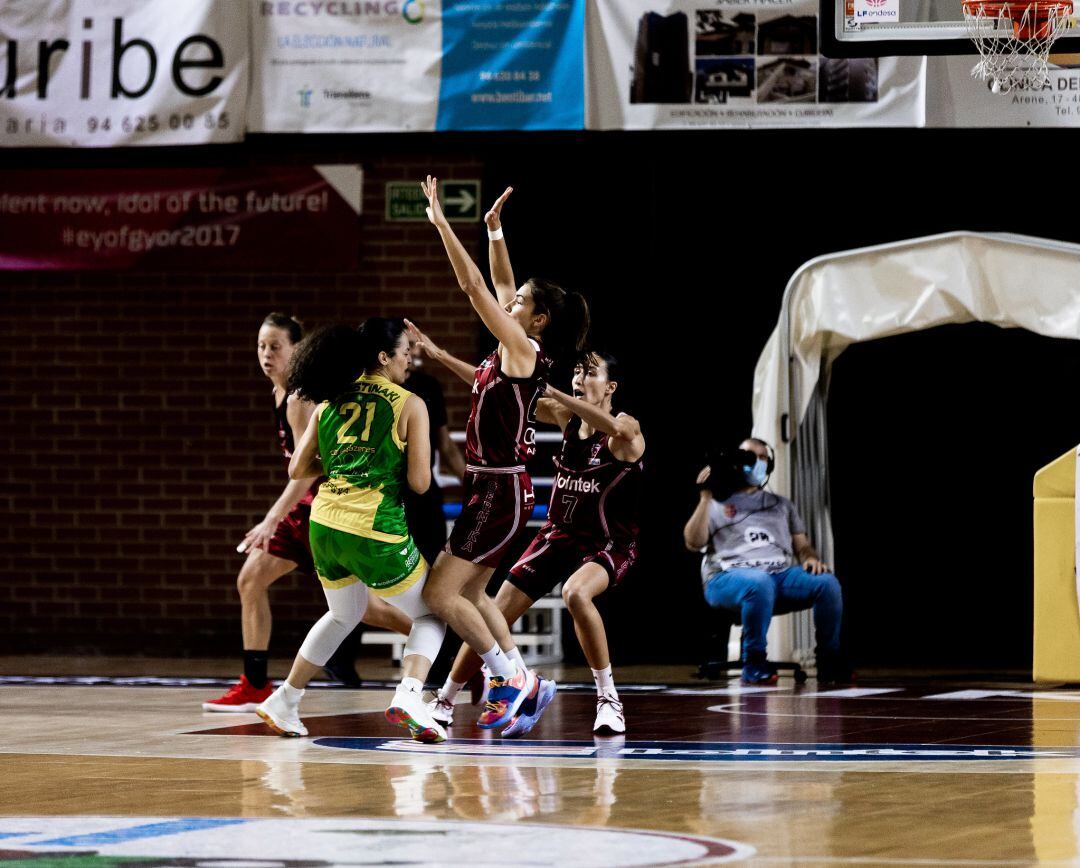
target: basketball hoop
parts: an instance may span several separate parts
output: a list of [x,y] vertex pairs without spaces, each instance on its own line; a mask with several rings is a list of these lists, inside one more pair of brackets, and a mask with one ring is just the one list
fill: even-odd
[[973,76],[989,81],[993,93],[1041,89],[1049,79],[1047,67],[1049,53],[1055,41],[1073,25],[1073,0],[1037,0],[1030,2],[1003,0],[962,0],[962,7],[969,34],[982,58],[971,71]]

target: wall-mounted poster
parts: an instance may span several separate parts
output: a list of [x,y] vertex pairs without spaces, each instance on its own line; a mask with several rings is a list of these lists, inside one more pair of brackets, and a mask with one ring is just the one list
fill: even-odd
[[244,138],[248,75],[247,0],[47,0],[4,0],[0,5],[0,147],[170,145],[234,142]]

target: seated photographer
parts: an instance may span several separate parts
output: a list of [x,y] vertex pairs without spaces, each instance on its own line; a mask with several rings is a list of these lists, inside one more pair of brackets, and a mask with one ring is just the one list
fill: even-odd
[[840,584],[810,543],[804,523],[790,500],[764,489],[774,461],[770,447],[763,441],[750,437],[736,450],[718,452],[709,456],[709,464],[699,473],[700,502],[684,528],[686,547],[697,552],[709,545],[701,566],[705,597],[710,606],[741,614],[744,651],[742,677],[745,684],[775,684],[777,676],[766,660],[766,633],[775,608],[790,611],[812,607],[818,643],[816,651],[819,683],[850,683],[853,673],[842,663],[839,650],[842,603]]

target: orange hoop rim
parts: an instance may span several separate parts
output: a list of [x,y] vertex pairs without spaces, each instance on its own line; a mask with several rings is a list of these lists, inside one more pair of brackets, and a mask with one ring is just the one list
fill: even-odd
[[1073,15],[1073,0],[1034,0],[1027,2],[1020,0],[962,0],[961,5],[965,14],[977,19],[992,20],[1006,18],[1011,22],[1015,38],[1027,42],[1052,38],[1054,31],[1051,22],[1059,21]]
[[1034,0],[1028,3],[1021,0],[962,0],[962,8],[970,14],[980,12],[987,17],[999,17],[1003,15],[1015,21],[1027,13],[1037,20],[1045,20],[1070,14],[1073,10],[1072,0]]

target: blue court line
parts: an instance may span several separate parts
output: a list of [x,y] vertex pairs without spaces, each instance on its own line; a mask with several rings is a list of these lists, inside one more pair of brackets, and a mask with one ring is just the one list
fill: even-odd
[[109,831],[57,838],[33,843],[35,847],[48,846],[81,847],[100,846],[150,838],[162,837],[185,832],[206,830],[249,822],[243,819],[186,818],[177,820],[143,825]]
[[14,838],[19,837],[31,836],[39,833],[35,832],[0,832],[0,839]]

